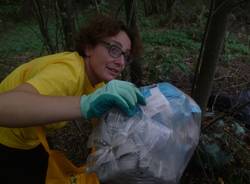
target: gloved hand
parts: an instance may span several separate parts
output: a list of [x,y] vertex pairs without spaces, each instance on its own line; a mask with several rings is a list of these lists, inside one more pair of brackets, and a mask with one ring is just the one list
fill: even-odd
[[80,108],[82,116],[87,119],[90,119],[94,117],[98,118],[99,117],[109,110],[114,107],[117,107],[124,112],[129,116],[133,116],[135,112],[135,108],[138,103],[142,105],[145,105],[146,103],[144,98],[138,89],[132,83],[124,81],[116,80],[112,80],[104,86],[103,87],[98,89],[94,92],[88,95],[84,95],[81,97],[80,104]]

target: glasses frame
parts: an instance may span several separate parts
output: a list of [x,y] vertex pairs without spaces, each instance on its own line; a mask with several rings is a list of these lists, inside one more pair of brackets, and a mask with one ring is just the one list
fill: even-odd
[[[122,51],[121,47],[120,47],[115,44],[110,43],[105,41],[100,41],[101,45],[102,43],[103,45],[107,50],[110,56],[114,58],[117,58],[121,57],[122,54],[124,56],[125,64],[128,65],[132,63],[132,59],[130,55],[131,54],[125,53],[127,52]],[[117,55],[112,52],[112,48],[114,48],[114,47],[120,51],[118,55]]]

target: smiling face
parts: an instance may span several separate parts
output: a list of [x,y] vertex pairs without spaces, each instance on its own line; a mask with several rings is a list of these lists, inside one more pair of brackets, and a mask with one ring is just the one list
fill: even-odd
[[[128,54],[131,49],[131,42],[128,36],[124,31],[120,31],[117,35],[110,37],[108,37],[102,40],[103,42],[98,43],[95,47],[87,47],[85,51],[86,55],[85,59],[86,67],[86,71],[90,80],[90,82],[94,85],[100,82],[105,81],[109,81],[118,77],[125,67],[126,63],[124,56],[125,55],[124,53]],[[119,50],[119,48],[121,49],[122,53],[119,57],[115,57],[110,54],[113,51]],[[111,51],[111,47],[112,45],[117,47]]]

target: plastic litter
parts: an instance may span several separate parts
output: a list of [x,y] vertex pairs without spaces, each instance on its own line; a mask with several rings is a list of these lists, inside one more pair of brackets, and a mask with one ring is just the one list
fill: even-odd
[[123,184],[170,184],[178,182],[199,141],[200,130],[201,112],[199,107],[191,98],[169,83],[158,83],[160,84],[142,87],[140,90],[146,98],[147,105],[138,107],[136,115],[132,117],[127,117],[118,110],[113,109],[102,118],[102,122],[94,129],[89,139],[88,145],[95,148],[95,152],[89,155],[87,162],[88,168],[88,172],[95,172],[102,183]]

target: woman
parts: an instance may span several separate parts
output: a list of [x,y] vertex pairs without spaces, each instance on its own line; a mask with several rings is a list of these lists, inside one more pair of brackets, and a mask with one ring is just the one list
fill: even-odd
[[[0,85],[0,174],[1,178],[6,179],[7,183],[44,183],[46,174],[48,160],[48,156],[37,137],[35,126],[42,126],[48,129],[53,129],[62,127],[65,121],[83,118],[90,119],[99,117],[113,107],[117,107],[129,116],[133,115],[136,104],[145,104],[144,98],[133,84],[124,81],[112,80],[118,77],[125,67],[140,50],[140,44],[137,39],[133,37],[124,25],[120,22],[106,16],[98,16],[85,27],[81,30],[77,41],[76,52],[65,52],[38,58],[31,61],[20,66],[2,81]],[[102,82],[108,82],[105,86]]]

